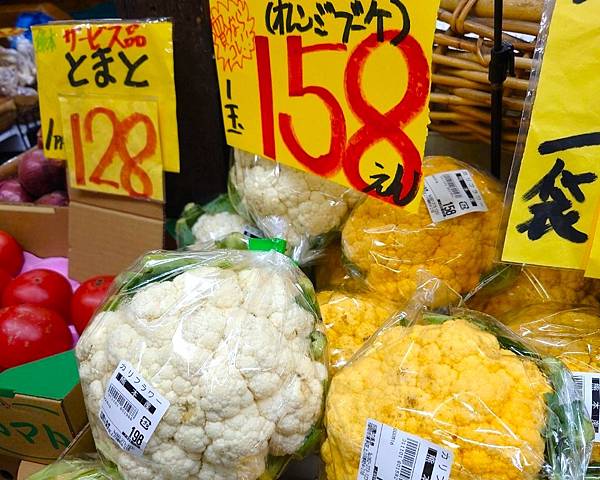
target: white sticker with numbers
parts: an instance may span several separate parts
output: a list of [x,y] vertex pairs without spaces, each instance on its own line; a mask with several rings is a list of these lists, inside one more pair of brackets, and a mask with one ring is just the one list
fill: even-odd
[[457,170],[432,175],[425,177],[423,197],[433,222],[437,223],[467,214],[477,212],[486,212],[488,209],[479,190],[475,184],[468,170]]
[[368,418],[363,444],[357,480],[449,480],[453,458],[452,452],[419,437],[404,432],[374,420]]
[[594,442],[600,442],[600,373],[574,372],[573,376],[578,393],[583,400],[587,410],[590,415],[595,434]]
[[169,401],[165,398],[126,361],[121,361],[109,381],[103,399],[99,416],[109,436],[125,451],[138,456],[142,455],[151,437],[170,405]]

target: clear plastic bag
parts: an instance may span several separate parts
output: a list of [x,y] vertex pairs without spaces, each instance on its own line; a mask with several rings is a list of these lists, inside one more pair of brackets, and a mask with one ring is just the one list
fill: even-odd
[[204,205],[190,203],[185,206],[176,224],[176,240],[179,248],[188,247],[197,250],[206,250],[214,248],[242,248],[246,245],[249,238],[262,237],[262,233],[253,224],[236,213],[227,195],[221,195],[212,201]]
[[502,215],[503,195],[501,185],[494,179],[471,166],[449,157],[428,157],[423,162],[424,177],[466,169],[485,202],[488,211],[471,213],[434,223],[425,201],[421,202],[417,213],[411,213],[406,210],[369,198],[355,208],[344,226],[342,233],[342,247],[345,258],[361,272],[370,287],[399,301],[407,301],[412,297],[418,283],[417,271],[425,270],[448,283],[451,288],[462,294],[467,293],[479,283],[481,277],[492,270],[497,234]]
[[[530,305],[507,313],[500,319],[510,328],[534,346],[541,354],[558,357],[572,372],[594,373],[600,375],[600,309],[591,307],[572,306],[556,302],[548,302]],[[595,464],[600,464],[600,443],[595,442],[593,446],[591,460]],[[592,470],[600,470],[597,466]]]
[[343,258],[339,241],[335,241],[326,247],[324,253],[318,260],[314,266],[315,285],[318,290],[329,289],[337,287],[351,278],[350,272],[345,267],[343,263]]
[[[491,317],[470,310],[453,309],[448,316],[425,310],[417,301],[382,327],[350,362],[333,377],[327,399],[325,422],[328,436],[322,448],[328,480],[349,480],[371,478],[375,454],[379,466],[383,465],[387,443],[377,443],[374,435],[384,427],[370,428],[374,421],[396,429],[393,437],[398,445],[405,434],[414,435],[411,443],[432,442],[428,447],[438,453],[435,465],[446,455],[452,455],[450,470],[445,470],[445,478],[452,480],[513,480],[548,479],[575,480],[583,478],[589,459],[593,429],[575,389],[571,375],[559,360],[539,355],[534,349]],[[407,471],[411,480],[418,461],[405,452],[401,457],[387,458],[392,465]]]
[[309,263],[322,254],[324,248],[334,237],[335,232],[339,231],[349,212],[362,194],[315,175],[310,174],[237,149],[234,149],[234,158],[229,177],[229,194],[233,205],[241,215],[253,221],[268,237],[283,238],[288,242],[288,254],[297,262],[302,265]]
[[28,477],[28,480],[122,480],[122,479],[115,467],[109,467],[98,459],[62,459],[46,467],[42,470]]
[[[117,278],[112,293],[83,335],[77,346],[80,376],[91,427],[99,452],[117,465],[125,480],[185,479],[264,480],[277,478],[291,457],[301,457],[317,445],[321,434],[320,424],[327,381],[326,342],[312,284],[289,258],[276,252],[218,250],[211,252],[153,252],[140,259],[132,268]],[[156,429],[153,434],[142,432],[143,438],[128,428],[110,438],[107,429],[123,420],[121,403],[115,407],[116,422],[106,404],[128,396],[116,382],[122,382],[125,376],[136,379],[163,404],[171,402],[161,419],[151,418],[145,410],[136,407]],[[117,445],[115,439],[131,453]]]
[[329,367],[332,375],[345,365],[360,348],[396,311],[400,310],[399,306],[365,287],[361,288],[359,283],[351,281],[332,290],[325,290],[318,292],[317,297],[327,338],[329,350]]
[[498,316],[510,311],[530,304],[551,301],[594,306],[599,306],[598,297],[600,293],[600,281],[584,277],[584,271],[566,270],[532,266],[503,265],[497,267],[490,275],[486,276],[478,286],[466,296],[465,301],[470,308],[487,313],[494,316]]

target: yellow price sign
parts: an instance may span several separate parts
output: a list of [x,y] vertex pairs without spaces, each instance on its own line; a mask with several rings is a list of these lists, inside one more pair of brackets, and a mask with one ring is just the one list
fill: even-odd
[[42,135],[45,154],[51,158],[66,159],[66,142],[61,115],[59,96],[75,95],[80,97],[102,95],[108,98],[127,98],[134,101],[154,99],[158,107],[158,133],[163,150],[164,171],[179,172],[179,157],[173,63],[172,24],[166,21],[138,22],[108,21],[86,23],[64,22],[32,27],[34,46],[38,71],[38,84],[42,125]]
[[161,145],[159,135],[158,107],[155,101],[134,101],[127,99],[107,99],[103,97],[87,97],[61,96],[59,100],[61,109],[62,129],[65,139],[65,149],[69,168],[70,184],[75,188],[145,199],[163,201],[163,171]]
[[428,103],[430,90],[432,48],[439,0],[343,0],[327,1],[211,0],[211,20],[227,141],[231,145],[329,179],[396,205],[417,205],[422,187],[422,161],[429,119]]
[[599,165],[600,146],[600,111],[589,107],[597,102],[597,85],[595,81],[600,53],[600,26],[597,21],[600,16],[600,2],[584,0],[579,2],[569,1],[557,1],[551,21],[525,147],[516,182],[502,255],[503,261],[584,270],[588,264],[593,241],[600,194]]

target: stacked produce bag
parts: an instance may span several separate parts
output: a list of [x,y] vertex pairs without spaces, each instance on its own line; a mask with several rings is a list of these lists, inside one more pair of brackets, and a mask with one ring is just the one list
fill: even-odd
[[[503,188],[497,181],[470,165],[448,157],[431,157],[424,160],[424,199],[416,211],[399,208],[345,189],[334,183],[241,151],[235,151],[229,179],[229,192],[204,205],[189,204],[175,227],[180,252],[151,252],[116,279],[115,286],[77,345],[80,375],[93,435],[103,463],[57,464],[34,480],[61,478],[56,472],[82,471],[82,475],[64,478],[248,480],[281,478],[288,462],[319,451],[324,466],[321,478],[332,480],[438,480],[590,480],[600,459],[597,435],[600,411],[593,402],[593,385],[600,387],[600,342],[599,283],[578,272],[496,264],[496,244],[503,211]],[[462,211],[444,206],[443,195],[461,183],[472,196]],[[315,280],[316,290],[301,268]]]
[[[125,479],[150,480],[158,478],[243,479],[276,478],[291,456],[301,457],[319,442],[323,400],[327,384],[326,345],[311,283],[287,257],[275,252],[221,250],[210,253],[177,253],[157,252],[147,256],[116,280],[116,289],[77,345],[81,380],[91,425],[98,450],[115,465]],[[135,389],[136,384],[146,396],[149,407],[122,412],[124,389]]]

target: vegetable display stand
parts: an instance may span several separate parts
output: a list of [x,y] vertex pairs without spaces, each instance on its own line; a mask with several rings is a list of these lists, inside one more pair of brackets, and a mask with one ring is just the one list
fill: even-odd
[[[430,129],[451,138],[470,141],[483,141],[489,143],[491,139],[490,125],[491,92],[488,76],[488,72],[494,35],[493,22],[494,0],[442,0],[438,16],[440,23],[435,36],[433,63]],[[543,5],[542,0],[506,0],[504,4],[504,31],[503,40],[512,44],[516,50],[515,71],[506,81],[504,90],[503,147],[509,151],[514,150],[533,62],[532,58],[539,28]]]

